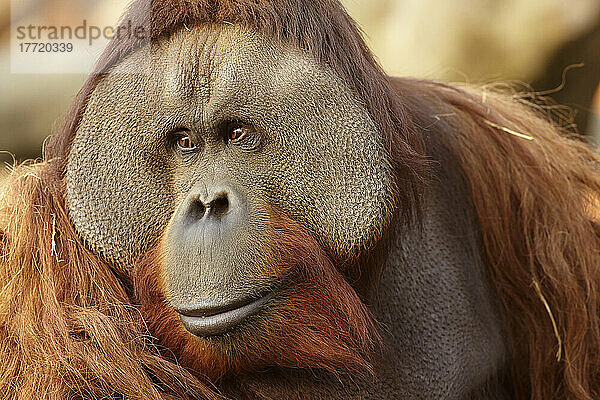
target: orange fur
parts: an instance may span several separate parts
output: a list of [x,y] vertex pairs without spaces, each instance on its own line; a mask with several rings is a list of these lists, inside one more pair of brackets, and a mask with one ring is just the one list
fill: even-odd
[[163,398],[157,382],[180,398],[218,398],[207,385],[195,379],[184,369],[164,359],[159,349],[153,345],[140,313],[131,303],[124,288],[109,265],[88,250],[75,233],[65,210],[60,181],[56,181],[55,162],[19,167],[13,174],[0,202],[0,355],[0,392],[3,399],[66,399],[77,398],[94,399],[118,397],[159,400]]
[[483,238],[491,277],[514,350],[512,365],[514,384],[514,399],[567,399],[590,400],[600,398],[600,222],[590,214],[590,200],[600,197],[600,157],[585,144],[544,117],[535,106],[515,96],[492,90],[462,90],[442,84],[423,82],[409,85],[444,106],[443,118],[452,129],[454,151],[469,183]]
[[149,328],[158,339],[160,344],[173,350],[178,361],[201,375],[206,374],[215,379],[227,373],[250,372],[273,366],[293,368],[319,368],[334,373],[360,373],[364,370],[373,372],[372,365],[373,352],[379,345],[379,337],[368,310],[316,241],[302,230],[298,223],[278,213],[273,213],[271,217],[271,254],[276,255],[271,261],[284,284],[260,320],[232,335],[227,334],[217,339],[195,337],[183,328],[175,311],[166,305],[161,274],[161,254],[160,245],[149,254],[139,265],[135,275],[135,290],[142,314],[146,316]]

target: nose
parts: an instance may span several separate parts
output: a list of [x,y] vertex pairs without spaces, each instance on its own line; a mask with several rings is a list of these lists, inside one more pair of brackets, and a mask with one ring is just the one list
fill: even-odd
[[188,217],[195,221],[207,221],[211,220],[220,221],[228,215],[240,209],[242,205],[240,196],[231,186],[214,186],[202,188],[206,190],[196,190],[191,193],[188,198],[188,209],[187,211]]
[[227,192],[221,192],[212,196],[204,196],[206,197],[197,196],[191,200],[190,208],[190,212],[194,214],[196,219],[211,218],[209,217],[220,218],[228,213],[230,209],[229,196]]

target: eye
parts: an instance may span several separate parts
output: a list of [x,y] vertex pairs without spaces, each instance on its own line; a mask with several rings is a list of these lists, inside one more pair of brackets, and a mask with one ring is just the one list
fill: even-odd
[[247,135],[250,130],[249,126],[243,123],[237,122],[230,122],[227,127],[226,133],[227,137],[227,141],[235,142],[244,139]]
[[187,151],[195,150],[196,146],[193,141],[188,131],[182,130],[183,131],[176,132],[173,136],[174,143],[180,150]]

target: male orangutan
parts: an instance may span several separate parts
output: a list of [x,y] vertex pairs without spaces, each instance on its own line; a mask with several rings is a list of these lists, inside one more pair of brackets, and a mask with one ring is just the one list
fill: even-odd
[[594,217],[600,194],[600,157],[518,97],[487,89],[461,89],[433,82],[390,78],[381,71],[342,6],[333,0],[137,0],[123,19],[149,28],[147,36],[112,41],[46,149],[43,162],[17,167],[0,204],[0,394],[5,399],[596,399],[600,397],[600,224]]

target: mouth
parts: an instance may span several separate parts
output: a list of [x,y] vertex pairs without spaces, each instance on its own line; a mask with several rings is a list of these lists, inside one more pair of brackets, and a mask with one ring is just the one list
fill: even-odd
[[183,325],[188,331],[196,336],[203,337],[217,336],[226,333],[242,323],[249,317],[260,312],[274,295],[272,291],[258,298],[245,299],[226,304],[211,305],[205,304],[197,304],[189,306],[184,309],[180,308],[176,309]]

